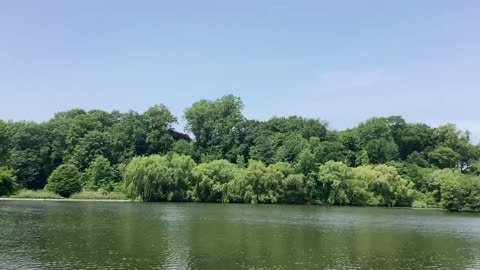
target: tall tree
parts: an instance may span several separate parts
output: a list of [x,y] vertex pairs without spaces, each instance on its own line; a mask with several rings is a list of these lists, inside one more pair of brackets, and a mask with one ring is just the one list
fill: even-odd
[[13,169],[18,182],[22,187],[30,189],[40,189],[44,187],[48,176],[53,169],[52,162],[50,158],[51,149],[48,141],[46,129],[42,125],[31,122],[20,122],[12,125],[11,149],[10,149],[8,166]]
[[243,105],[241,99],[232,95],[228,95],[214,101],[204,100],[195,103],[185,111],[185,117],[187,121],[187,128],[195,137],[195,143],[196,151],[202,154],[204,160],[224,159],[234,162],[238,154],[245,154],[246,150],[243,144],[245,136],[245,119],[242,113]]
[[169,132],[173,124],[177,122],[176,117],[172,115],[168,108],[164,105],[157,105],[148,109],[143,115],[146,126],[147,132],[146,137],[146,141],[148,145],[148,153],[153,154],[166,153],[172,149],[173,147],[174,140],[172,136]]

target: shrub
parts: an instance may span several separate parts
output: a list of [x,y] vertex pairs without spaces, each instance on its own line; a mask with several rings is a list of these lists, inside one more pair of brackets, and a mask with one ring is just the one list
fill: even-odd
[[480,177],[468,176],[464,176],[459,179],[452,178],[447,180],[441,187],[442,205],[444,208],[450,211],[480,211]]
[[412,207],[415,208],[427,208],[428,206],[429,205],[425,202],[421,200],[416,200],[412,203]]
[[58,168],[54,170],[48,179],[48,183],[46,187],[48,191],[54,192],[64,197],[68,197],[72,194],[81,191],[81,182],[80,178],[81,176],[77,169],[74,165],[68,164],[62,164]]
[[15,192],[16,188],[16,180],[14,175],[13,174],[12,170],[4,167],[0,167],[0,196],[9,196]]

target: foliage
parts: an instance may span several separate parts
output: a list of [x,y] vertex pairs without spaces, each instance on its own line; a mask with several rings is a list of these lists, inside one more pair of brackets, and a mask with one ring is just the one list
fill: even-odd
[[74,149],[70,160],[72,164],[76,165],[79,169],[83,171],[88,167],[90,163],[94,161],[96,157],[100,156],[104,157],[108,157],[112,160],[115,160],[114,155],[112,152],[113,148],[113,142],[109,134],[107,133],[96,131],[91,131],[86,134],[85,137],[81,138],[78,143]]
[[13,174],[12,170],[4,167],[0,167],[0,196],[8,196],[14,193],[17,187],[15,176]]
[[372,168],[376,173],[371,184],[370,190],[374,192],[376,198],[379,202],[379,205],[386,206],[411,206],[411,204],[415,198],[415,193],[413,189],[413,183],[402,177],[398,172],[396,168],[388,165],[381,164]]
[[428,158],[429,156],[429,161],[434,165],[442,169],[447,168],[453,168],[457,165],[461,158],[459,154],[449,147],[445,146],[439,146],[429,153]]
[[81,191],[81,182],[80,178],[81,176],[77,169],[74,165],[68,164],[62,164],[58,168],[54,170],[48,179],[48,183],[46,187],[47,190],[58,194],[64,197],[70,197],[71,194]]
[[[469,133],[458,129],[452,124],[434,127],[419,123],[409,123],[399,116],[371,118],[355,127],[340,131],[331,129],[325,121],[296,116],[276,117],[263,121],[246,119],[243,113],[243,102],[239,97],[228,95],[215,100],[200,100],[185,110],[186,129],[194,138],[173,129],[177,119],[164,104],[155,105],[143,113],[76,109],[58,113],[45,123],[0,121],[0,167],[10,168],[7,179],[16,179],[17,187],[37,190],[45,188],[49,176],[66,164],[73,164],[81,175],[82,188],[103,193],[112,191],[125,192],[130,198],[148,201],[193,201],[249,203],[299,203],[345,205],[396,206],[441,206],[453,210],[475,210],[475,200],[478,187],[475,182],[480,175],[480,146],[471,143]],[[47,187],[52,190],[59,185],[52,180]],[[76,180],[70,179],[75,188],[75,193],[79,191]]]
[[12,198],[31,199],[63,199],[63,197],[53,192],[45,190],[29,190],[23,189],[18,192],[18,193],[11,196]]
[[171,150],[174,140],[168,131],[172,128],[172,124],[177,122],[176,117],[171,114],[168,108],[164,105],[157,105],[148,109],[144,114],[144,118],[146,125],[147,134],[146,135],[146,142],[148,146],[148,153],[152,154],[161,153],[165,153]]
[[139,197],[144,201],[186,201],[190,199],[192,195],[190,191],[194,180],[192,171],[195,166],[195,162],[189,156],[182,156],[175,154],[164,156],[154,155],[146,157],[137,157],[132,160],[125,169],[123,176],[124,178],[126,192],[129,197],[133,199]]
[[242,143],[244,132],[243,127],[245,120],[242,114],[243,104],[239,98],[232,95],[228,95],[215,101],[202,100],[195,103],[185,111],[185,117],[187,121],[187,129],[193,133],[196,139],[195,143],[197,152],[202,156],[202,160],[209,161],[216,159],[227,159],[231,161],[235,160],[238,154],[244,154]]
[[321,191],[328,204],[342,205],[351,204],[347,194],[349,186],[349,181],[352,177],[350,168],[344,164],[340,162],[329,161],[320,167],[319,172],[319,178],[322,185]]
[[112,191],[114,182],[115,182],[115,178],[116,174],[114,170],[111,166],[109,160],[102,156],[99,156],[93,161],[82,176],[82,185],[84,189],[91,190],[95,190],[102,189],[108,191]]
[[425,202],[421,200],[415,200],[412,204],[412,208],[428,208],[428,204]]
[[195,179],[195,201],[212,202],[219,202],[226,201],[224,196],[226,193],[226,184],[234,179],[238,169],[235,165],[225,160],[217,160],[210,162],[201,164],[194,168],[193,174]]
[[43,188],[52,166],[51,160],[44,158],[49,156],[50,149],[46,130],[37,124],[29,122],[21,122],[17,123],[12,123],[8,126],[10,139],[9,159],[6,165],[13,169],[18,182],[25,188],[34,189],[39,189]]
[[391,206],[410,206],[415,197],[412,183],[400,176],[396,168],[386,165],[368,166],[362,166],[352,169],[340,162],[330,161],[320,167],[319,174],[319,179],[321,184],[321,194],[320,198],[323,198],[325,203],[336,205],[368,205]]
[[83,191],[78,193],[72,194],[70,198],[73,199],[90,200],[88,199],[95,200],[128,200],[127,196],[123,193],[119,192],[109,192],[89,191]]
[[172,151],[180,155],[184,155],[193,157],[195,154],[194,150],[194,146],[192,142],[189,142],[183,139],[181,139],[179,140],[174,142]]
[[447,179],[445,183],[441,186],[442,198],[442,204],[445,209],[452,211],[480,211],[480,177],[466,176],[468,177],[463,177],[458,180],[451,178]]

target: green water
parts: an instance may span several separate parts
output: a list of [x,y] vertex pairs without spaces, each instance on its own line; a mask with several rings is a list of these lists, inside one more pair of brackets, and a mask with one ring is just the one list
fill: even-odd
[[452,213],[435,210],[426,210],[305,206],[196,204],[90,202],[0,201],[0,269],[337,269],[480,269],[480,215]]

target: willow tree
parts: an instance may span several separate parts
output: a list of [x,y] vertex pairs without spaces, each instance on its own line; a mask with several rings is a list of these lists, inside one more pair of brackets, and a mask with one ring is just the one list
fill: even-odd
[[145,201],[187,201],[191,198],[193,183],[193,176],[192,171],[196,164],[191,157],[174,154],[170,154],[165,156],[155,155],[144,157],[136,157],[128,164],[124,171],[123,175],[126,191],[128,196],[134,199],[139,198]]
[[216,160],[211,162],[198,165],[194,170],[194,174],[196,182],[195,189],[195,200],[205,202],[224,202],[228,201],[227,196],[227,184],[234,180],[240,168],[226,160]]

